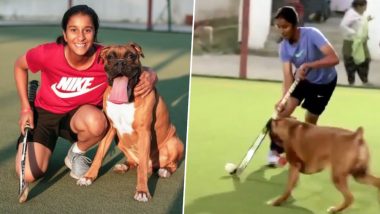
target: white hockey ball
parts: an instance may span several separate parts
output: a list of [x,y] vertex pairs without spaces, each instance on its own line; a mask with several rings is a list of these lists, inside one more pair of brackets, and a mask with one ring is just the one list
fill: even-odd
[[225,169],[229,174],[234,173],[234,172],[237,168],[237,165],[236,165],[232,163],[226,163],[225,168]]

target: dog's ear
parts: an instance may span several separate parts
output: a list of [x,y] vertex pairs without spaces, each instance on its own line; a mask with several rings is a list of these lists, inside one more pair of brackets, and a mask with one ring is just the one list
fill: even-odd
[[106,46],[105,48],[104,46],[100,52],[98,59],[98,63],[101,62],[104,64],[105,63],[107,63],[107,61],[106,57],[110,49],[110,46]]
[[131,42],[126,45],[128,45],[132,47],[132,48],[136,50],[136,51],[139,55],[140,56],[144,58],[144,56],[141,46],[134,42]]
[[274,119],[270,118],[267,122],[266,124],[266,128],[270,133],[271,131],[272,125],[271,127],[272,121]]
[[363,127],[360,126],[360,128],[359,126],[355,133],[355,136],[356,140],[361,140],[359,141],[363,142],[363,136],[364,132]]
[[271,141],[282,147],[283,147],[282,144],[283,142],[278,135],[279,134],[275,132],[277,132],[279,127],[278,128],[279,123],[278,125],[280,119],[278,118],[274,119],[272,118],[270,119],[269,119],[266,125],[266,127],[268,132],[268,136],[269,136]]

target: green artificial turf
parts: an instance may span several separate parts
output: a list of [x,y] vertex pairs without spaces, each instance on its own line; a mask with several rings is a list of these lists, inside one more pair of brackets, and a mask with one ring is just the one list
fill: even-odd
[[[14,165],[16,142],[19,132],[18,124],[19,112],[19,100],[13,78],[13,65],[17,57],[21,55],[28,49],[41,43],[55,41],[56,36],[60,34],[60,28],[49,26],[29,26],[25,27],[0,27],[0,96],[1,104],[0,119],[0,213],[182,213],[185,161],[182,161],[177,172],[170,179],[160,179],[154,174],[149,180],[149,186],[153,199],[148,203],[140,203],[133,200],[136,183],[136,170],[120,175],[111,172],[114,164],[124,160],[117,147],[106,157],[98,179],[90,187],[79,187],[69,175],[69,171],[64,165],[63,161],[70,144],[64,140],[60,139],[53,154],[46,176],[32,185],[28,202],[20,205],[17,198],[18,188],[18,178],[15,172]],[[163,33],[100,28],[98,39],[103,45],[112,44],[122,44],[133,40],[142,46],[145,56],[141,63],[152,68],[158,73],[159,81],[156,86],[169,107],[171,118],[177,128],[178,136],[186,143],[189,77],[191,44],[191,33]],[[39,73],[30,75],[30,79],[39,79]],[[94,156],[96,148],[89,151],[90,158]]]
[[[290,201],[279,208],[266,205],[267,201],[281,194],[287,181],[287,169],[269,169],[265,167],[268,150],[268,139],[266,139],[240,178],[233,178],[224,171],[224,165],[228,162],[238,163],[244,156],[248,148],[255,139],[274,110],[274,105],[281,96],[281,84],[277,83],[224,79],[192,77],[191,90],[187,162],[186,169],[185,214],[228,214],[232,213],[277,214],[312,214],[326,213],[326,208],[341,202],[342,197],[331,182],[329,170],[313,175],[302,175]],[[380,176],[380,152],[379,141],[380,137],[379,128],[380,90],[357,89],[337,87],[327,108],[318,124],[341,127],[353,130],[362,125],[372,155],[371,168],[374,174]],[[350,186],[355,198],[355,202],[344,214],[375,214],[380,213],[378,194],[375,188],[356,183],[350,178]],[[299,119],[303,120],[304,109],[297,109],[294,115]]]

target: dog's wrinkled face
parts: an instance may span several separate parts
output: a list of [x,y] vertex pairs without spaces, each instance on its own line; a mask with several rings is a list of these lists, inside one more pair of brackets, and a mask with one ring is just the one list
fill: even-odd
[[275,119],[270,119],[267,124],[267,131],[268,129],[270,139],[274,142],[280,146],[284,147],[284,141],[288,140],[292,137],[290,133],[301,123],[297,120],[297,118],[290,116],[290,117]]
[[144,57],[141,47],[135,43],[129,43],[125,45],[116,45],[108,46],[103,48],[100,54],[100,59],[104,62],[104,66],[107,73],[109,85],[113,86],[113,80],[117,77],[125,76],[129,79],[133,78],[140,75],[141,71],[141,66],[140,57]]
[[107,74],[108,82],[109,85],[112,86],[108,100],[113,103],[118,104],[122,104],[126,103],[133,102],[134,98],[133,92],[134,88],[138,83],[141,72],[141,67],[140,57],[144,57],[141,47],[135,43],[129,43],[125,45],[116,45],[110,46],[103,48],[100,54],[100,58],[104,63],[104,67]]
[[297,122],[297,119],[293,117],[287,117],[289,118],[271,119],[269,120],[266,126],[269,134],[269,136],[272,142],[274,142],[280,146],[283,146],[283,141],[286,139],[281,139],[289,137],[289,130],[288,130],[292,125],[290,124]]

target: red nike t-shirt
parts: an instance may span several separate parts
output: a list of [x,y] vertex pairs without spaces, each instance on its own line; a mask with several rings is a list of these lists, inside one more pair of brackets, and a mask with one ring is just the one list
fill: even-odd
[[90,104],[102,107],[102,100],[103,94],[107,86],[107,77],[105,72],[103,63],[98,62],[99,54],[102,46],[96,44],[96,58],[91,66],[85,70],[77,70],[69,65],[64,55],[64,45],[53,43],[48,43],[46,44],[42,44],[27,51],[26,55],[26,59],[30,70],[34,73],[41,71],[41,85],[37,93],[35,102],[35,106],[39,107],[54,113],[60,114],[68,112],[85,104]]

